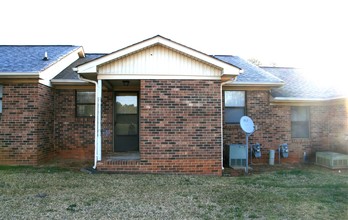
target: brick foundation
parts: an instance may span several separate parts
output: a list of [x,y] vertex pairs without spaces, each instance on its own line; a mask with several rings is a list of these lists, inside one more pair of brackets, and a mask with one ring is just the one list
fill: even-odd
[[191,159],[186,158],[182,159],[163,159],[143,160],[139,160],[121,161],[123,160],[115,161],[107,161],[99,162],[97,168],[101,171],[113,172],[138,173],[155,173],[178,174],[189,174],[212,175],[221,175],[221,164],[220,160],[204,159]]

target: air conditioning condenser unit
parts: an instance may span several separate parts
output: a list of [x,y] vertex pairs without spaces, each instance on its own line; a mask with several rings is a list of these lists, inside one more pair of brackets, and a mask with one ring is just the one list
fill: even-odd
[[229,166],[233,168],[244,167],[246,166],[247,156],[246,146],[241,144],[230,144],[229,149]]

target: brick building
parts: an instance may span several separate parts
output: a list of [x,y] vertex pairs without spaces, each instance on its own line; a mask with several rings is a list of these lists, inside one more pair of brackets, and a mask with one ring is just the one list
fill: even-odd
[[54,159],[70,159],[90,161],[96,169],[120,172],[172,173],[222,175],[224,145],[245,142],[245,135],[239,127],[239,120],[242,115],[250,115],[258,129],[250,138],[250,142],[262,144],[262,157],[252,162],[265,163],[268,159],[267,152],[271,149],[277,149],[280,143],[288,143],[290,151],[289,158],[284,158],[284,162],[292,163],[301,162],[305,152],[311,161],[315,152],[319,150],[326,150],[347,153],[348,123],[346,103],[346,97],[331,87],[319,87],[308,79],[303,78],[301,70],[292,68],[258,67],[236,56],[210,56],[160,36],[156,36],[109,54],[85,54],[82,47],[70,46],[0,46],[1,54],[8,54],[0,59],[0,164],[27,165],[35,165]]

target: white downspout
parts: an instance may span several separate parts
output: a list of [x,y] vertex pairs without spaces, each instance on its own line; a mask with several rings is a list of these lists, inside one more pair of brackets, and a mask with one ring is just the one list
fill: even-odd
[[96,110],[98,121],[97,138],[97,150],[98,148],[97,156],[97,160],[100,161],[102,160],[102,151],[101,147],[102,145],[101,140],[102,142],[101,131],[102,131],[101,124],[102,120],[101,118],[102,112],[101,108],[102,102],[101,104],[102,90],[102,80],[98,80],[97,84],[97,88],[98,86],[96,97],[97,95],[97,112]]
[[99,95],[98,88],[98,82],[84,78],[78,74],[79,79],[83,81],[88,82],[95,84],[95,93],[96,91],[95,100],[95,105],[96,103],[95,112],[95,147],[94,164],[93,169],[96,169],[97,165],[97,162],[99,158],[99,143],[101,143],[102,142],[98,140],[99,138],[99,134],[98,136],[100,129],[99,131],[100,126],[99,119],[99,106],[98,93]]
[[[221,114],[220,112],[221,118],[221,164],[222,170],[224,170],[223,161],[223,140],[224,142],[223,133],[223,124],[224,126],[223,113],[224,113],[223,110],[223,90],[222,88],[225,84],[230,83],[236,80],[238,78],[236,77],[233,78],[227,81],[223,82],[221,82],[220,93],[221,104],[220,109],[221,107]],[[239,70],[239,74],[241,74],[245,71],[241,69]]]

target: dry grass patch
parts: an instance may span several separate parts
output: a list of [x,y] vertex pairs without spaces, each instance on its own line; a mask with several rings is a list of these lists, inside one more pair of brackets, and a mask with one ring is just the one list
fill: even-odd
[[66,169],[54,168],[8,167],[0,167],[0,211],[2,218],[17,219],[167,219],[348,219],[347,209],[348,205],[348,170],[340,173],[317,167],[310,166],[304,169],[282,170],[242,177],[216,177],[165,175],[148,175],[104,174],[91,175]]

